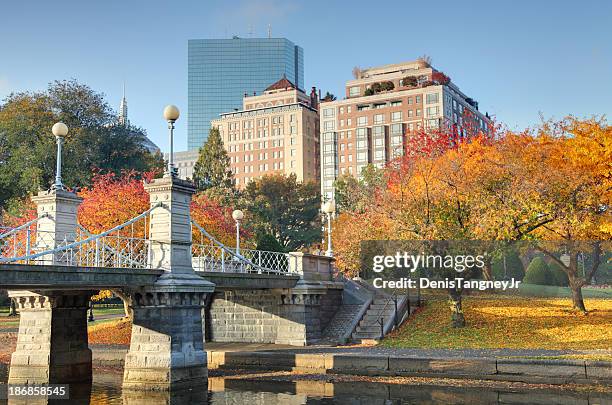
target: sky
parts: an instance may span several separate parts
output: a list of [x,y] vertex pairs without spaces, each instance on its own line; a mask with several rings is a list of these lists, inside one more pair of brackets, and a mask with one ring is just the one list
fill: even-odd
[[559,118],[571,114],[581,117],[610,114],[612,109],[612,1],[521,1],[445,1],[427,2],[386,0],[381,2],[328,0],[324,1],[258,0],[206,1],[110,0],[100,1],[46,0],[14,1],[2,0],[0,11],[0,101],[13,92],[44,90],[50,81],[74,78],[104,94],[113,108],[118,109],[124,80],[126,85],[130,122],[147,130],[150,138],[165,151],[169,144],[162,112],[166,104],[176,104],[184,113],[176,125],[175,150],[186,150],[187,144],[187,40],[196,38],[265,37],[270,24],[273,37],[285,37],[304,48],[305,70],[305,89],[314,86],[341,96],[355,66],[366,67],[412,60],[422,55],[430,55],[435,68],[445,72],[462,91],[479,102],[480,110],[494,115],[499,122],[517,130],[538,124],[541,118]]

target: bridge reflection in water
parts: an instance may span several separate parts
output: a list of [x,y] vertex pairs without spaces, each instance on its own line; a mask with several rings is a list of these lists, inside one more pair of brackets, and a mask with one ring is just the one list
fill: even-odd
[[[386,384],[361,381],[331,383],[311,380],[301,381],[287,381],[251,380],[215,377],[210,377],[207,386],[175,391],[139,391],[121,390],[121,375],[114,373],[96,374],[92,385],[71,385],[71,397],[70,404],[113,405],[170,405],[238,404],[261,405],[342,404],[376,405],[415,404],[447,405],[452,404],[487,405],[494,404],[588,404],[604,404],[612,402],[612,395],[603,393],[589,392],[575,392],[556,389],[498,389],[487,387],[459,387],[452,384],[444,386],[405,384]],[[41,399],[24,401],[9,400],[9,404],[30,404],[43,405],[53,403],[68,403]]]

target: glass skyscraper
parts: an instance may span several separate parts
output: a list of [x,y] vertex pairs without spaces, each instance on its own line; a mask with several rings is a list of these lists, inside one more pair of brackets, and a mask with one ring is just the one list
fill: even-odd
[[244,94],[260,94],[264,89],[284,76],[300,89],[304,89],[303,49],[285,38],[234,38],[232,39],[200,39],[188,41],[188,150],[198,150],[206,140],[209,132],[211,119],[218,118],[220,113],[242,108],[242,101]]

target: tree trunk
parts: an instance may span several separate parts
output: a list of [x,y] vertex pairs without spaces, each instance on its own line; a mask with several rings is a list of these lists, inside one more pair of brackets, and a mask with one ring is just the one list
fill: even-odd
[[465,320],[464,315],[462,309],[462,297],[461,292],[455,289],[449,289],[449,301],[451,313],[451,323],[452,327],[457,328],[461,328],[465,326]]
[[131,319],[132,318],[132,314],[130,310],[129,302],[129,298],[127,295],[120,291],[116,290],[112,290],[113,293],[120,298],[121,298],[123,304],[125,317],[129,319]]
[[572,291],[572,303],[574,308],[581,311],[586,314],[587,312],[585,306],[581,289],[582,287],[581,283],[572,276],[569,281],[569,284]]
[[9,312],[8,316],[17,316],[16,306],[15,302],[13,298],[10,298],[10,303]]
[[486,259],[484,265],[482,272],[484,280],[491,281],[493,280],[492,271],[492,262],[490,259]]

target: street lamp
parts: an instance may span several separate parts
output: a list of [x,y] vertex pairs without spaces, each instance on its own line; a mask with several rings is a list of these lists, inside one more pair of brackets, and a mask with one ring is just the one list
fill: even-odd
[[236,224],[236,255],[239,256],[240,254],[240,222],[244,217],[244,213],[240,210],[237,209],[232,212],[232,218],[235,220]]
[[332,199],[324,203],[321,208],[322,212],[327,215],[327,220],[328,242],[328,247],[326,255],[333,258],[332,240],[331,218],[336,209],[335,203],[336,202]]
[[61,172],[62,163],[61,159],[62,147],[64,138],[68,133],[68,128],[63,122],[58,122],[53,125],[52,129],[52,133],[56,138],[57,148],[56,171],[56,175],[55,182],[52,187],[52,190],[67,190],[62,183]]
[[173,138],[174,124],[179,117],[180,113],[179,109],[174,105],[167,105],[164,109],[163,114],[164,118],[168,123],[169,134],[170,146],[170,150],[167,169],[165,175],[170,176],[175,176],[173,164]]

